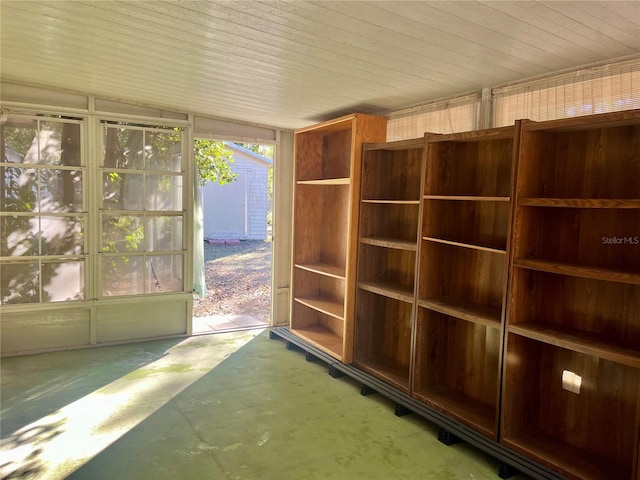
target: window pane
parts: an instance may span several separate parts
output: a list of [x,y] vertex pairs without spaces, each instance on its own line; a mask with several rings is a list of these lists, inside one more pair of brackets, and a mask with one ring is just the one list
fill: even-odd
[[34,169],[30,169],[15,167],[0,167],[0,176],[4,181],[2,192],[0,198],[0,210],[6,212],[32,212],[37,210],[37,171]]
[[162,132],[151,131],[145,133],[145,168],[148,170],[157,170],[181,172],[181,145],[182,133],[178,131]]
[[120,216],[108,215],[103,215],[102,242],[101,250],[104,252],[127,252],[142,251],[144,248],[144,226],[142,217],[125,215]]
[[82,171],[43,169],[40,172],[41,194],[40,211],[45,212],[76,212],[83,211],[82,198],[83,176]]
[[[38,242],[39,222],[38,217],[33,217],[18,216],[14,217],[0,217],[0,256],[10,256],[14,257],[38,255]],[[3,271],[2,276],[6,275]]]
[[79,217],[55,217],[43,216],[40,220],[40,230],[42,255],[79,255],[84,253],[84,231],[82,219]]
[[10,163],[38,163],[37,120],[19,119],[9,119],[2,125],[0,130],[4,147],[4,153],[2,161]]
[[105,209],[118,210],[143,210],[144,178],[142,174],[125,174],[113,172],[105,172],[103,175],[103,206]]
[[107,127],[105,130],[104,144],[105,148],[103,165],[108,168],[144,169],[143,148],[144,135],[142,130],[138,130],[114,127]]
[[144,257],[103,257],[102,262],[102,296],[108,296],[144,294]]
[[147,257],[147,293],[153,293],[174,292],[183,291],[183,259],[181,255],[168,255],[166,256],[153,256]]
[[40,147],[40,164],[50,165],[81,166],[80,143],[80,124],[44,121],[40,121],[39,141]]
[[20,263],[1,264],[2,272],[0,276],[0,299],[2,304],[18,304],[39,302],[39,283],[38,262],[20,262]]
[[159,210],[182,211],[182,176],[156,175],[149,175],[146,177],[145,194],[145,210]]
[[58,262],[44,263],[42,267],[43,301],[52,301],[50,302],[73,300],[80,300],[84,299],[84,261],[76,261],[74,262]]
[[173,217],[164,216],[160,217],[151,217],[147,219],[146,240],[146,251],[163,251],[182,250],[182,226],[183,224],[182,217]]

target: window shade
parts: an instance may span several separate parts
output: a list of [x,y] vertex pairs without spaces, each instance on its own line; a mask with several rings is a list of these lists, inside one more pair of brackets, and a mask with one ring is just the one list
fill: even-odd
[[568,73],[523,84],[493,89],[493,126],[511,125],[516,119],[526,119],[541,121],[640,108],[640,59]]
[[389,117],[387,125],[387,141],[393,141],[421,137],[425,132],[438,133],[453,133],[472,130],[476,129],[478,104],[479,98],[477,94],[467,96],[395,112]]

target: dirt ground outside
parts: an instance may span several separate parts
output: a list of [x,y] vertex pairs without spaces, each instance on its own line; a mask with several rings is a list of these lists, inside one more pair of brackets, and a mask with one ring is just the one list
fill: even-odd
[[193,298],[194,334],[196,330],[195,319],[203,319],[215,330],[242,328],[269,323],[271,294],[271,257],[272,243],[268,241],[241,241],[239,245],[211,245],[205,241],[204,248],[206,287],[207,291],[205,298]]

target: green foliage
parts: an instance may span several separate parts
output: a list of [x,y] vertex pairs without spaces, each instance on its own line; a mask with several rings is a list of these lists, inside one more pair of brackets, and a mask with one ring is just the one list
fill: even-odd
[[198,172],[200,185],[203,186],[208,182],[216,182],[221,185],[227,184],[232,182],[237,178],[237,174],[231,173],[230,164],[234,163],[233,156],[233,152],[224,147],[224,142],[202,139],[195,139],[194,154],[196,165]]

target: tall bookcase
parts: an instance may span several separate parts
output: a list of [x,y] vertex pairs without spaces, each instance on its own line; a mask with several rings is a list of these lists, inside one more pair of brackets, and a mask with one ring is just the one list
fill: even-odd
[[412,140],[365,145],[362,163],[362,171],[358,263],[357,297],[356,302],[354,363],[361,369],[383,380],[406,393],[409,393],[414,309],[414,280],[416,268],[418,241],[417,235],[418,231],[425,138]]
[[295,334],[346,364],[351,363],[353,354],[353,327],[358,220],[360,188],[360,166],[363,142],[383,142],[386,138],[386,118],[360,114],[353,114],[296,131],[294,135],[295,164],[294,169],[293,254],[291,322],[290,329]]
[[505,445],[555,469],[572,478],[607,479],[638,479],[638,441],[640,423],[640,110],[540,123],[526,123],[522,128],[516,197],[503,400],[502,441]]
[[494,440],[498,439],[498,427],[504,316],[508,265],[508,252],[514,160],[517,154],[517,126],[447,135],[428,135],[421,227],[420,258],[416,323],[415,360],[412,395],[419,400],[445,413]]

